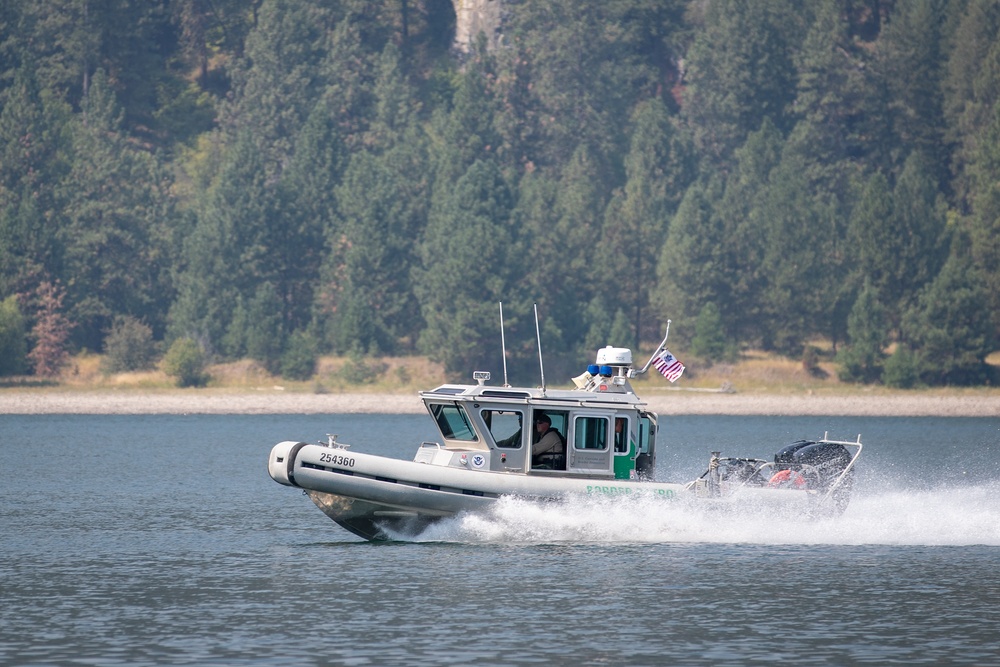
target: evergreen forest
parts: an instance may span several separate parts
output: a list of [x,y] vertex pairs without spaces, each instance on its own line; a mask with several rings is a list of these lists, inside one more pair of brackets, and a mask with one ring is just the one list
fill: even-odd
[[318,355],[427,355],[455,377],[501,368],[498,302],[502,302],[508,355],[534,370],[536,305],[546,365],[576,369],[604,345],[654,346],[671,319],[671,348],[708,360],[732,359],[749,347],[801,358],[819,339],[835,352],[843,380],[899,386],[997,383],[985,358],[997,349],[1000,330],[1000,0],[504,0],[501,35],[455,48],[456,10],[450,0],[3,0],[0,4],[0,375],[56,375],[69,353],[112,351],[121,370],[149,366],[169,351],[180,364],[185,352],[213,360],[256,359],[274,373],[307,378]]

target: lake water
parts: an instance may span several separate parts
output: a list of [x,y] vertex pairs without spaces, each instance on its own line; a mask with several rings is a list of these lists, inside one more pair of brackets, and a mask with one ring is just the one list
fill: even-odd
[[435,438],[429,418],[408,416],[0,416],[0,665],[539,665],[721,665],[1000,664],[1000,419],[678,417],[664,420],[657,477],[684,482],[702,473],[710,451],[767,458],[784,443],[823,436],[865,441],[855,496],[844,516],[812,523],[682,512],[668,503],[595,500],[541,508],[520,502],[500,502],[490,515],[459,517],[437,525],[413,542],[376,544],[361,542],[329,520],[300,492],[271,482],[264,467],[271,445],[285,439],[317,441],[334,432],[356,449],[410,459],[419,441]]

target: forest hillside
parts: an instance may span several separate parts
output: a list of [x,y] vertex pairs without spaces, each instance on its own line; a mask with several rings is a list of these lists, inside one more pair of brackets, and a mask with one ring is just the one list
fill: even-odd
[[142,370],[162,361],[184,382],[201,382],[203,366],[249,359],[291,380],[311,377],[322,354],[357,358],[427,356],[452,377],[482,368],[500,376],[498,303],[502,302],[508,355],[529,371],[535,350],[535,303],[547,365],[560,376],[605,344],[647,348],[660,340],[669,318],[673,351],[710,362],[731,362],[750,349],[783,355],[810,368],[825,353],[842,381],[897,386],[998,383],[987,356],[998,348],[1000,318],[1000,0],[507,0],[499,32],[456,46],[456,10],[449,0],[36,0],[0,3],[0,375],[59,376],[70,354],[104,353],[106,372]]

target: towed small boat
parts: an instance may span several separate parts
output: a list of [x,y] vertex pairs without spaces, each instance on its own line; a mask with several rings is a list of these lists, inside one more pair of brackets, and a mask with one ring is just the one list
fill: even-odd
[[629,380],[647,371],[653,361],[665,376],[677,372],[678,363],[664,347],[666,338],[642,369],[633,368],[630,349],[609,347],[598,351],[595,364],[573,380],[575,389],[546,389],[544,385],[534,388],[489,385],[490,373],[474,372],[475,384],[444,384],[419,396],[438,429],[440,441],[420,443],[412,462],[354,451],[333,436],[318,445],[295,441],[278,442],[270,452],[267,472],[279,484],[301,488],[325,514],[345,529],[367,540],[382,540],[417,535],[431,523],[465,512],[484,512],[503,495],[555,502],[572,496],[651,497],[732,511],[777,512],[806,516],[830,516],[843,512],[850,499],[861,440],[800,440],[781,448],[771,460],[727,457],[712,451],[707,469],[699,478],[682,484],[654,480],[658,432],[658,418],[635,393]]

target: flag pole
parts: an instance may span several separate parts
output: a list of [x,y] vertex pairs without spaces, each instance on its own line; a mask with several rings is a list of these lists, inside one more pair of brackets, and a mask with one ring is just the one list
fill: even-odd
[[669,331],[671,320],[668,318],[665,336],[659,345],[644,366],[640,370],[634,371],[634,375],[640,375],[646,373],[653,361],[665,347],[669,335]]

